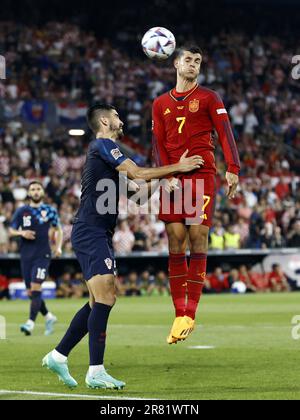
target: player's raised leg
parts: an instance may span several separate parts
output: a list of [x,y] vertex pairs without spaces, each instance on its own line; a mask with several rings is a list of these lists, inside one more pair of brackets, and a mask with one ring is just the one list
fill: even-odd
[[115,277],[112,275],[96,275],[88,283],[89,290],[95,300],[95,302],[88,321],[89,340],[90,366],[86,378],[86,385],[92,389],[121,389],[125,387],[125,383],[114,378],[107,373],[104,366],[104,355],[105,351],[107,326],[110,313],[116,301],[116,292]]
[[170,344],[174,344],[177,343],[180,332],[180,325],[185,315],[187,288],[188,267],[186,254],[187,242],[187,229],[183,223],[170,223],[166,225],[169,241],[169,248],[170,252],[169,261],[169,274],[170,288],[174,306],[175,308],[175,315],[176,317],[169,335],[166,341]]

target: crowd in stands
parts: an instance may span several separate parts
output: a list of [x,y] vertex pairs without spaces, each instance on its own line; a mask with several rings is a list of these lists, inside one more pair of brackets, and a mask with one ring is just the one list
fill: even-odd
[[[126,136],[123,141],[138,161],[151,165],[151,108],[153,99],[174,85],[175,75],[171,63],[157,64],[143,57],[142,53],[133,58],[127,51],[105,40],[99,40],[90,32],[86,32],[72,24],[50,23],[38,28],[2,22],[0,26],[0,46],[6,57],[7,78],[0,83],[0,254],[15,253],[18,248],[17,243],[8,239],[8,225],[16,208],[25,202],[27,184],[34,179],[41,179],[46,189],[48,202],[58,208],[64,232],[64,253],[71,253],[70,235],[72,227],[71,222],[79,204],[81,172],[90,135],[73,137],[68,134],[69,127],[82,126],[82,116],[87,106],[95,100],[110,102],[116,104],[125,123]],[[203,70],[199,79],[200,83],[219,92],[223,98],[230,115],[242,162],[241,187],[235,199],[230,204],[226,198],[225,168],[221,147],[217,147],[218,187],[215,217],[210,239],[210,249],[269,248],[300,247],[300,99],[300,82],[291,78],[292,66],[291,62],[297,46],[278,36],[254,37],[239,33],[216,33],[202,45],[204,52]],[[130,212],[121,216],[114,240],[116,251],[121,254],[137,251],[167,251],[168,247],[164,225],[153,215],[135,215]]]

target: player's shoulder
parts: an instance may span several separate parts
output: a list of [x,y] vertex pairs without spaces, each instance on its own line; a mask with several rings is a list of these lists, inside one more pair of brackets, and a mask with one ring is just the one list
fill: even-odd
[[15,212],[15,214],[24,214],[22,213],[27,212],[31,210],[31,207],[28,205],[25,205],[18,207]]
[[51,214],[51,213],[55,214],[57,213],[57,209],[55,207],[48,204],[43,204],[41,207],[41,211],[46,211]]
[[209,100],[213,99],[214,100],[220,101],[222,100],[218,92],[209,88],[199,85],[196,93],[202,96],[202,98]]
[[156,105],[158,105],[164,102],[170,98],[170,91],[167,91],[156,98],[153,103],[154,107]]
[[97,148],[98,149],[109,147],[118,147],[118,146],[112,139],[106,138],[97,138],[92,142],[93,146]]

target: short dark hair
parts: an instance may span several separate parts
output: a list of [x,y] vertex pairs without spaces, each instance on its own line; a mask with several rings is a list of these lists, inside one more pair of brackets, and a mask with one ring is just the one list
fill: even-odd
[[32,181],[28,186],[28,192],[29,190],[31,187],[31,186],[36,185],[40,185],[38,186],[42,187],[43,190],[45,190],[44,186],[43,185],[40,181]]
[[113,106],[109,104],[97,102],[98,103],[96,103],[90,107],[87,113],[87,121],[89,126],[91,130],[95,133],[99,130],[99,119],[102,113],[105,112],[115,110],[117,109]]
[[175,59],[179,58],[183,55],[185,51],[191,52],[193,54],[200,54],[202,57],[203,53],[200,47],[195,44],[186,44],[176,49],[175,55]]

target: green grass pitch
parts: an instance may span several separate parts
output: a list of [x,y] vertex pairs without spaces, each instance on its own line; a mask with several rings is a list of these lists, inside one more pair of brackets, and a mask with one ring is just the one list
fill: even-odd
[[[52,337],[43,337],[43,320],[40,316],[33,337],[24,337],[19,331],[19,324],[26,320],[28,311],[28,302],[0,302],[0,315],[5,316],[7,323],[7,340],[0,340],[0,395],[0,399],[67,399],[67,396],[31,395],[5,393],[1,391],[26,391],[46,393],[109,397],[185,400],[224,399],[300,399],[300,341],[292,340],[292,317],[300,315],[299,294],[289,294],[238,296],[233,295],[219,296],[204,296],[200,307],[197,330],[188,341],[171,347],[166,344],[166,338],[173,320],[173,311],[170,299],[157,297],[149,298],[120,298],[111,316],[107,343],[106,366],[111,374],[127,382],[126,390],[116,393],[109,391],[89,391],[83,384],[88,365],[88,351],[86,339],[78,346],[69,359],[71,372],[81,385],[74,392],[70,391],[58,382],[54,375],[41,368],[41,358],[56,345],[65,331],[71,318],[84,302],[72,300],[48,302],[49,308],[60,318],[55,333]],[[210,346],[210,349],[189,349],[198,346]]]

